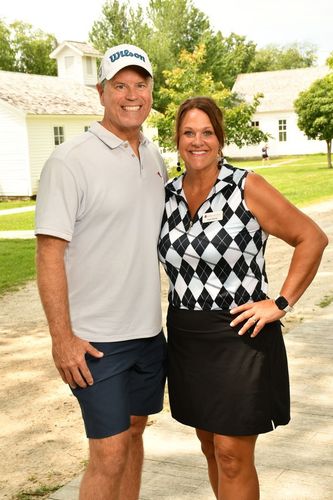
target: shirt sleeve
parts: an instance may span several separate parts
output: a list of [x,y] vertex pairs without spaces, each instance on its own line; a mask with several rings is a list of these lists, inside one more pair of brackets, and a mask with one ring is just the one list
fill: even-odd
[[63,161],[51,156],[43,168],[38,189],[36,204],[35,229],[35,235],[43,234],[58,237],[67,241],[71,241],[77,216],[79,210],[80,200],[79,188],[72,172]]

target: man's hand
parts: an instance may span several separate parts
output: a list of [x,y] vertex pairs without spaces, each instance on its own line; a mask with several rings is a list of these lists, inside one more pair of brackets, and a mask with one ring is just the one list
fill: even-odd
[[69,340],[57,341],[53,339],[52,350],[53,358],[56,366],[64,382],[68,384],[73,388],[79,387],[83,388],[93,384],[93,379],[85,359],[85,354],[88,353],[97,358],[103,357],[103,353],[94,348],[89,342],[81,339],[73,335]]

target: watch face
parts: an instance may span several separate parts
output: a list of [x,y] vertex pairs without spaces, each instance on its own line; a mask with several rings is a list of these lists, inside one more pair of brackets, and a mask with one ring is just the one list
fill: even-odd
[[284,310],[289,304],[287,300],[282,296],[279,296],[275,301],[275,303],[280,310]]

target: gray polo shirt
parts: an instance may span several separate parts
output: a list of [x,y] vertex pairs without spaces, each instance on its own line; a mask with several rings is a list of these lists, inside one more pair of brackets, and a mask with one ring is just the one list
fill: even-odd
[[160,282],[157,245],[164,206],[164,185],[166,178],[165,166],[156,146],[142,135],[139,143],[140,161],[134,154],[128,142],[120,139],[96,122],[89,131],[57,147],[43,168],[37,199],[35,234],[52,235],[68,241],[65,257],[65,263],[68,282],[71,320],[74,333],[85,340],[99,342],[117,341],[155,336],[161,329]]

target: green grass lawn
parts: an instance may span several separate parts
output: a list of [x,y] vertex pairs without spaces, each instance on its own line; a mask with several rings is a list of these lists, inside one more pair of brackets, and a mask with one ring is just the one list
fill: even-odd
[[6,292],[18,289],[21,285],[30,280],[35,278],[35,239],[0,239],[0,295]]
[[[269,164],[273,165],[278,164],[282,165],[275,168],[265,164],[261,167],[261,161],[249,161],[243,162],[236,161],[231,163],[242,168],[255,168],[255,172],[261,175],[293,203],[297,206],[301,207],[329,199],[333,198],[333,169],[327,168],[326,155],[308,155],[310,156],[286,157],[270,160]],[[283,163],[288,161],[290,163]]]
[[0,231],[21,230],[29,230],[34,229],[34,218],[35,214],[33,210],[28,212],[18,213],[16,214],[0,215]]
[[[282,157],[271,159],[263,165],[261,159],[244,161],[228,158],[228,162],[233,165],[241,168],[252,169],[257,173],[261,175],[277,189],[296,206],[301,207],[333,198],[333,169],[327,167],[326,155],[322,154],[317,155],[297,156]],[[178,175],[175,168],[169,170],[169,178]],[[270,167],[270,165],[281,165],[277,167]]]

